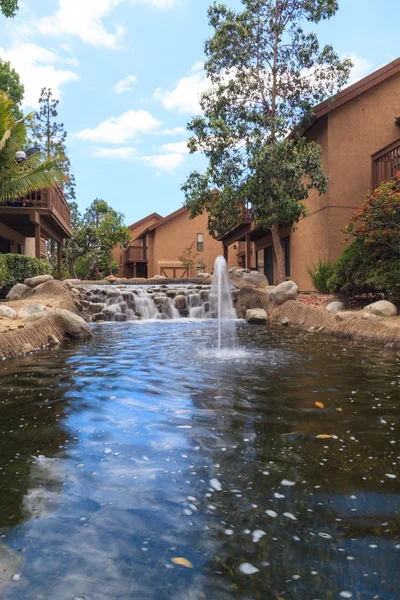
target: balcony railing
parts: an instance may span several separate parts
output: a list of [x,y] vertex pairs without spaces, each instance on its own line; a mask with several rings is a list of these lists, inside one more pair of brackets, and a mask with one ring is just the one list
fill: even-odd
[[125,261],[126,263],[130,262],[145,261],[147,258],[147,250],[148,249],[143,246],[131,246],[125,250]]
[[15,208],[23,208],[44,209],[54,214],[54,216],[70,229],[70,208],[61,189],[57,187],[54,188],[33,192],[25,198],[8,204],[8,206]]
[[378,185],[395,177],[400,170],[400,139],[392,144],[384,148],[372,156],[372,183],[373,187],[377,187]]
[[249,205],[247,206],[243,206],[242,213],[242,218],[245,220],[252,220],[254,217],[254,212],[253,208]]

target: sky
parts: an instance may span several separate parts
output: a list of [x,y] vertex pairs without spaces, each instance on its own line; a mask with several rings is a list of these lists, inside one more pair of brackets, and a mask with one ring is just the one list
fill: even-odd
[[[68,131],[67,147],[77,185],[77,200],[82,211],[96,198],[102,198],[125,215],[127,225],[155,211],[164,216],[181,207],[184,201],[181,187],[191,170],[204,170],[204,158],[199,155],[189,155],[186,146],[188,135],[186,127],[192,116],[199,113],[198,95],[208,87],[203,70],[204,42],[211,33],[207,20],[207,10],[210,0],[24,0],[15,19],[0,18],[0,58],[10,60],[25,85],[24,112],[35,110],[42,86],[50,87],[59,101],[59,119]],[[315,27],[322,43],[331,43],[341,57],[350,56],[354,64],[351,83],[400,56],[400,39],[397,20],[398,0],[339,0],[340,9],[334,18]],[[240,0],[225,0],[228,7],[240,9]]]

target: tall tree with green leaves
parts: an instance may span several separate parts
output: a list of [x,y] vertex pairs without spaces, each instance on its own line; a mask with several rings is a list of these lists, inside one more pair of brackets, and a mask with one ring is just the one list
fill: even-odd
[[108,274],[112,274],[113,268],[113,258],[112,251],[115,246],[124,246],[130,242],[130,233],[124,223],[124,215],[114,209],[101,199],[95,199],[82,216],[76,213],[74,220],[72,239],[66,241],[64,250],[68,268],[72,276],[76,278],[76,262],[84,257],[83,279],[97,277],[100,270]]
[[36,114],[33,124],[34,141],[43,151],[48,156],[55,156],[58,167],[65,175],[64,191],[68,202],[73,202],[76,198],[75,185],[75,178],[71,171],[71,164],[67,154],[66,144],[67,134],[63,123],[57,122],[59,100],[55,99],[50,88],[43,88],[39,100],[40,109]]
[[16,121],[13,114],[13,103],[4,92],[0,92],[0,204],[16,201],[27,196],[30,192],[46,188],[50,188],[63,183],[63,175],[58,171],[56,163],[51,156],[45,158],[39,153],[34,154],[19,164],[16,160],[16,153],[27,145],[29,134],[29,125],[33,117],[33,113],[23,119]]
[[12,67],[10,62],[7,62],[0,59],[0,90],[6,93],[13,102],[13,110],[14,116],[17,120],[22,118],[23,114],[21,110],[21,103],[24,97],[25,88],[21,82],[20,77],[16,70]]
[[211,86],[201,97],[200,103],[203,114],[193,118],[188,127],[192,134],[188,144],[190,152],[203,152],[209,161],[206,173],[192,172],[182,187],[191,218],[206,210],[209,214],[209,232],[216,238],[240,222],[244,202],[250,202],[256,224],[271,232],[280,282],[285,278],[284,257],[279,235],[280,226],[297,223],[307,212],[305,202],[311,189],[326,193],[328,182],[321,165],[321,149],[316,143],[307,143],[299,134],[289,139],[288,133],[311,119],[313,106],[340,89],[348,79],[351,61],[340,59],[331,46],[320,47],[316,33],[309,32],[310,26],[333,16],[338,8],[337,0],[242,0],[243,9],[240,13],[216,2],[208,9],[209,23],[215,32],[205,45],[206,60],[205,71]]
[[19,7],[18,4],[18,0],[0,0],[0,12],[1,12],[7,17],[13,17],[15,16],[17,12]]

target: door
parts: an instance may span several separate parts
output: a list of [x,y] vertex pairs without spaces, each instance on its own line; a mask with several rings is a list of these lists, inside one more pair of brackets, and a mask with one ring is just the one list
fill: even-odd
[[274,279],[273,256],[273,247],[272,245],[267,247],[264,250],[264,273],[268,280],[269,285],[273,285],[274,283]]

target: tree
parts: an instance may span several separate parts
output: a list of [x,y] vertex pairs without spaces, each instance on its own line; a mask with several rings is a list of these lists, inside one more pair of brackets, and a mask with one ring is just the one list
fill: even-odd
[[19,74],[11,67],[11,63],[0,60],[0,90],[6,93],[13,102],[14,104],[13,109],[14,117],[20,120],[23,116],[21,109],[21,103],[24,97],[25,89],[23,84],[21,83]]
[[39,112],[36,113],[33,126],[34,138],[35,142],[45,153],[48,157],[54,155],[59,169],[65,176],[64,192],[68,202],[76,200],[75,183],[75,176],[70,172],[71,164],[67,155],[66,144],[67,133],[64,128],[64,124],[56,121],[58,114],[57,108],[59,104],[58,100],[54,98],[50,88],[43,88],[39,100],[40,107]]
[[[205,70],[211,84],[209,90],[202,94],[200,101],[203,114],[193,118],[188,127],[193,134],[188,143],[191,152],[203,152],[209,161],[206,173],[192,172],[182,187],[192,219],[206,210],[209,215],[209,232],[216,238],[240,222],[244,203],[250,202],[256,224],[271,232],[278,265],[279,281],[285,278],[284,257],[279,235],[279,226],[296,223],[307,214],[305,202],[311,189],[315,189],[321,194],[327,191],[328,182],[321,165],[321,147],[302,138],[299,126],[311,121],[313,106],[342,87],[347,80],[351,64],[349,60],[340,60],[330,45],[320,49],[316,34],[304,30],[303,26],[333,17],[338,7],[336,0],[243,0],[243,12],[237,12],[215,2],[208,10],[210,24],[215,33],[205,44],[206,61]],[[297,133],[289,137],[288,133],[294,129]]]
[[130,242],[130,232],[124,224],[124,215],[111,208],[104,200],[95,199],[82,216],[75,214],[72,221],[73,235],[72,239],[67,240],[64,251],[70,273],[76,278],[75,265],[80,258],[85,257],[86,274],[82,278],[87,279],[93,276],[98,277],[100,269],[107,270],[109,275],[113,273],[113,258],[112,251],[115,246],[124,246]]
[[0,11],[7,17],[14,17],[16,14],[18,10],[18,0],[0,0]]
[[13,115],[13,103],[4,92],[0,92],[0,204],[16,201],[27,196],[30,192],[45,188],[49,188],[63,182],[63,175],[58,171],[56,163],[51,156],[43,160],[40,153],[33,154],[21,163],[16,162],[16,152],[27,145],[29,127],[34,114],[29,115],[23,119],[16,121]]
[[198,253],[194,253],[195,242],[194,242],[185,248],[181,256],[178,256],[178,259],[182,264],[188,271],[190,277],[191,270],[196,263],[196,259],[199,255]]

